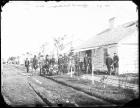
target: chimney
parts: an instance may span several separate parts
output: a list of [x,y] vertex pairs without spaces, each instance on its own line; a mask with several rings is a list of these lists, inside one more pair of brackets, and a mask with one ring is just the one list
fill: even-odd
[[111,18],[109,20],[109,28],[112,29],[114,28],[114,25],[115,17]]

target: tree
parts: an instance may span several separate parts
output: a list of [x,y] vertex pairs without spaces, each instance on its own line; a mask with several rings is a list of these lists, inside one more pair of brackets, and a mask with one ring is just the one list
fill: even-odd
[[16,59],[16,57],[12,56],[13,57],[9,57],[7,61],[9,62],[10,61],[14,63]]
[[61,52],[64,48],[64,44],[63,43],[65,39],[65,35],[62,37],[54,38],[54,46],[56,47],[57,51],[57,57],[58,57],[60,50]]
[[62,37],[54,38],[54,42],[56,42],[54,44],[57,49],[57,50],[62,51],[64,48],[64,44],[63,43],[65,39],[66,36],[65,35]]
[[17,58],[13,56],[9,58],[11,59],[9,60],[13,61]]
[[45,43],[41,45],[40,50],[41,54],[43,54],[44,56],[45,48],[48,44],[48,42],[45,42]]

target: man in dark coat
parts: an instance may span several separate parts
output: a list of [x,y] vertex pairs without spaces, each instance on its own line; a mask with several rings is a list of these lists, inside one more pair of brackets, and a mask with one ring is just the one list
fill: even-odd
[[68,58],[66,54],[64,52],[64,73],[67,73],[68,71]]
[[48,55],[46,55],[44,62],[43,69],[46,69],[48,74],[49,71],[49,67],[50,61],[48,57]]
[[83,70],[83,67],[82,69],[84,62],[82,61],[84,61],[82,57],[80,55],[79,59],[80,71],[81,74]]
[[55,64],[55,58],[53,56],[50,60],[50,64],[53,65]]
[[49,65],[50,61],[48,57],[48,55],[46,55],[45,60],[44,62],[46,66]]
[[79,76],[80,72],[80,59],[78,55],[76,53],[75,58],[75,70],[78,76]]
[[84,59],[85,68],[87,75],[89,71],[89,59],[90,59],[86,53],[86,57]]
[[113,61],[109,54],[108,54],[106,59],[106,63],[108,71],[108,72],[111,76],[111,70]]
[[70,56],[69,54],[69,58],[68,62],[69,60],[68,67],[68,72],[72,73],[71,74],[71,78],[72,76],[75,71],[75,64],[74,60],[74,56],[73,52]]
[[63,59],[61,54],[60,54],[58,59],[58,63],[59,73],[62,73],[63,71]]
[[118,75],[118,72],[119,65],[118,61],[119,63],[119,58],[117,54],[115,52],[113,58],[113,63],[115,74],[116,75]]
[[27,57],[25,61],[25,66],[27,70],[27,74],[29,71],[29,61]]
[[40,76],[42,72],[42,68],[44,64],[44,56],[42,54],[39,59],[39,64],[40,72]]
[[38,61],[36,57],[36,55],[34,55],[33,62],[33,68],[36,72],[36,70],[38,67]]

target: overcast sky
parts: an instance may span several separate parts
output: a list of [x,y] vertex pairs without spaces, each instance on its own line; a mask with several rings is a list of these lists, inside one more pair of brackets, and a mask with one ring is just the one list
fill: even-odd
[[[5,5],[2,9],[2,13],[1,14],[2,18],[1,23],[1,32],[2,30],[1,37],[1,43],[2,57],[6,57],[19,55],[28,51],[33,51],[38,50],[38,49],[43,43],[48,41],[48,42],[52,43],[52,38],[60,36],[67,35],[68,37],[73,36],[74,40],[86,40],[90,37],[95,35],[105,29],[108,28],[108,19],[112,17],[116,17],[115,24],[115,26],[131,21],[139,19],[138,18],[136,10],[136,6],[133,2],[129,1],[101,1],[103,2],[98,1],[94,1],[82,2],[83,1],[75,2],[44,2],[36,1],[38,2],[32,1],[11,1]],[[74,43],[75,46],[79,43]]]

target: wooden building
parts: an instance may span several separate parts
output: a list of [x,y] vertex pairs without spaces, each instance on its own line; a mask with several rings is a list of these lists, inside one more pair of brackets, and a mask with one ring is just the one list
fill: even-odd
[[92,71],[94,70],[107,71],[107,68],[105,64],[106,55],[107,53],[113,58],[114,53],[117,53],[119,57],[119,74],[130,73],[138,73],[138,28],[137,26],[138,22],[136,21],[132,21],[119,26],[118,26],[114,28],[111,23],[111,27],[107,29],[93,37],[89,39],[89,40],[82,44],[74,50],[77,54],[78,52],[80,56],[85,56],[86,53],[91,57],[92,61]]

